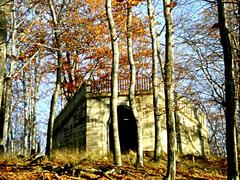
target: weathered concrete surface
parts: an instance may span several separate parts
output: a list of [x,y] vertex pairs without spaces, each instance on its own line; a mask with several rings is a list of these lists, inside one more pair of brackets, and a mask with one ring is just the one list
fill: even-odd
[[85,137],[86,131],[86,97],[85,99],[86,92],[86,88],[85,86],[79,90],[74,97],[71,102],[68,103],[65,107],[60,113],[55,120],[53,136],[54,136],[53,140],[53,144],[54,148],[65,148],[72,149],[85,150],[86,146],[86,135]]
[[[70,101],[58,116],[55,121],[54,128],[54,148],[66,148],[70,150],[82,150],[92,152],[101,153],[101,154],[109,152],[111,143],[110,138],[110,93],[92,94],[89,89],[90,88],[84,85],[75,96],[71,102]],[[195,109],[186,101],[181,100],[181,103],[178,103],[178,110],[175,114],[178,120],[178,129],[177,133],[178,151],[183,154],[189,154],[202,155],[207,154],[209,150],[207,141],[208,137],[208,132],[207,130],[205,116],[200,112]],[[152,93],[149,91],[145,91],[137,94],[136,99],[136,103],[137,109],[142,121],[143,127],[142,135],[143,137],[143,147],[144,151],[154,151],[154,120],[152,100]],[[166,125],[164,111],[164,105],[163,92],[160,90],[159,101],[162,113],[161,118],[161,124],[162,128],[161,135],[161,144],[163,153],[167,151],[167,140]],[[122,107],[129,107],[128,95],[119,93],[118,105]],[[123,130],[118,133],[129,133]],[[123,119],[123,121],[129,119]]]

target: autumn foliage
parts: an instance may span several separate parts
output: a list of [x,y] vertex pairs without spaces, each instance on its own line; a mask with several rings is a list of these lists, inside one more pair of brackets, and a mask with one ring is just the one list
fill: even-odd
[[[113,166],[112,163],[111,155],[106,155],[101,157],[98,155],[93,154],[89,155],[85,154],[81,154],[67,153],[62,151],[60,156],[55,154],[54,161],[44,160],[33,164],[28,158],[21,159],[13,158],[2,160],[0,162],[0,179],[30,179],[34,180],[41,179],[101,179],[127,179],[131,180],[140,179],[163,179],[167,170],[166,163],[166,158],[164,155],[160,163],[155,163],[151,161],[151,157],[145,156],[145,168],[135,168],[133,165],[131,153],[123,155],[123,166],[119,167]],[[226,159],[216,158],[205,158],[207,159],[197,158],[193,161],[191,157],[183,157],[178,161],[177,174],[176,179],[208,179],[217,180],[226,179]]]

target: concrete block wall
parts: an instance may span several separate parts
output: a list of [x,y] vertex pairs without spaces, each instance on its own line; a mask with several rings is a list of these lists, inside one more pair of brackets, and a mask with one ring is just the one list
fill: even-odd
[[[54,128],[54,148],[66,148],[71,150],[75,149],[104,154],[110,152],[109,121],[110,123],[110,93],[93,94],[88,90],[86,86],[83,86],[75,96],[71,102],[70,101],[58,116],[55,121]],[[183,154],[189,154],[202,155],[208,152],[209,150],[207,142],[208,134],[204,115],[195,109],[189,104],[181,104],[178,114],[180,131],[178,131],[181,144],[181,150]],[[143,129],[142,133],[143,141],[143,147],[144,151],[154,151],[154,138],[155,134],[153,109],[152,102],[152,96],[151,92],[142,92],[141,94],[137,94],[136,99],[136,104],[137,110],[142,121]],[[161,145],[163,153],[167,151],[167,136],[165,115],[162,112],[161,117]],[[118,105],[129,106],[128,96],[124,93],[119,95]],[[159,95],[160,98],[159,105],[164,110],[164,101],[163,96]]]
[[56,149],[64,149],[77,150],[81,151],[82,150],[86,151],[86,100],[85,96],[86,92],[86,86],[83,86],[76,94],[72,100],[65,107],[59,114],[55,120],[53,130],[53,148]]

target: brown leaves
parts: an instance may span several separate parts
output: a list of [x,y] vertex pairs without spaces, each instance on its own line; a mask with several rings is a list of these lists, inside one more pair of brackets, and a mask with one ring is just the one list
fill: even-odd
[[220,23],[216,23],[210,28],[215,29],[219,29],[220,25]]
[[142,3],[142,0],[129,0],[128,2],[133,6],[137,6],[141,1]]
[[[27,162],[20,161],[13,164],[23,164],[21,165],[15,165],[7,164],[8,161],[0,162],[0,179],[29,179],[33,180],[42,179],[58,179],[62,180],[69,179],[100,179],[104,180],[111,179],[127,179],[131,180],[138,179],[161,179],[165,176],[167,169],[167,165],[166,158],[162,157],[160,165],[159,163],[155,163],[149,160],[150,157],[145,157],[145,168],[136,168],[130,164],[123,156],[124,165],[121,167],[117,167],[112,165],[112,161],[108,160],[109,161],[104,160],[100,161],[88,160],[83,161],[80,163],[67,163],[63,164],[50,162],[44,162],[40,164],[31,165]],[[222,179],[226,179],[226,159],[216,158],[206,158],[204,159],[195,157],[195,162],[193,163],[192,161],[185,158],[178,160],[177,167],[177,172],[176,179],[215,179],[217,180]]]
[[170,3],[166,5],[166,7],[175,8],[173,7],[177,6],[177,2],[175,1],[174,1],[170,2]]
[[115,0],[119,3],[127,2],[129,5],[133,6],[137,6],[140,2],[141,4],[142,0]]

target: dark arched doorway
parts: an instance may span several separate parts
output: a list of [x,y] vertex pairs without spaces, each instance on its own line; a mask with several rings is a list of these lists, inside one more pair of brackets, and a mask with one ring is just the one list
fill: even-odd
[[[135,119],[133,113],[130,108],[130,107],[124,105],[120,105],[117,110],[118,114],[118,121],[119,135],[121,150],[122,153],[128,152],[130,149],[135,151],[137,148],[137,128]],[[112,126],[112,122],[110,122],[109,125],[110,147],[111,152],[113,149],[113,141]]]

